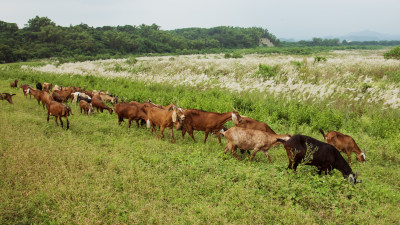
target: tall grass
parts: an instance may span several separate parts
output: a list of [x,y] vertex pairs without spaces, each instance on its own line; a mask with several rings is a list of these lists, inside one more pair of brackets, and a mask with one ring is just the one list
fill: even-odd
[[[400,219],[399,169],[400,161],[398,149],[400,137],[398,130],[400,123],[399,111],[387,109],[383,113],[375,106],[362,105],[346,108],[338,108],[325,102],[300,102],[251,92],[240,95],[216,89],[204,91],[200,88],[144,83],[121,78],[109,79],[90,76],[75,76],[21,71],[17,65],[7,70],[0,70],[0,91],[17,93],[13,105],[1,100],[0,115],[0,209],[0,224],[51,223],[77,223],[81,224],[120,223],[156,223],[160,224],[205,223],[254,224],[267,223],[299,224],[308,223],[397,223]],[[210,138],[206,143],[177,138],[177,144],[172,144],[167,133],[164,140],[156,140],[154,135],[144,128],[127,128],[127,122],[118,127],[116,116],[105,113],[88,117],[79,113],[78,107],[71,103],[73,114],[70,118],[70,130],[60,129],[53,120],[46,124],[46,113],[34,100],[24,99],[21,90],[9,89],[9,81],[16,79],[32,85],[39,80],[66,86],[84,86],[88,89],[103,89],[131,100],[143,101],[149,98],[154,102],[165,105],[174,102],[185,108],[195,108],[219,112],[231,111],[234,106],[240,113],[268,123],[277,133],[304,134],[323,140],[317,129],[336,130],[352,135],[358,144],[366,153],[368,160],[364,165],[353,160],[352,170],[359,172],[363,183],[353,186],[347,183],[339,171],[334,171],[332,176],[318,176],[314,167],[300,166],[296,174],[286,170],[288,160],[283,148],[279,146],[269,151],[272,159],[271,165],[262,154],[256,156],[254,162],[238,161],[229,154],[225,155],[215,136]],[[195,132],[196,140],[202,140],[204,132]],[[175,130],[175,135],[179,137],[180,133]]]

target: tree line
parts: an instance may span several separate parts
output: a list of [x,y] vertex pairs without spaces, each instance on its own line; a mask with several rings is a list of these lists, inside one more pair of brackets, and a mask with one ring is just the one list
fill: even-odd
[[[314,38],[310,41],[282,42],[267,30],[259,27],[242,28],[238,27],[221,26],[212,28],[186,28],[167,31],[162,29],[157,24],[133,26],[132,25],[118,26],[91,27],[86,24],[72,25],[66,27],[58,26],[50,18],[37,16],[29,20],[23,28],[19,28],[16,23],[11,23],[0,21],[0,63],[5,63],[52,57],[56,57],[62,60],[68,59],[79,60],[103,59],[132,54],[136,55],[153,53],[174,54],[218,53],[240,49],[249,49],[256,48],[259,52],[262,45],[261,39],[267,38],[278,48],[261,50],[261,52],[288,52],[301,54],[309,52],[308,47],[336,47],[357,46],[361,48],[365,46],[400,45],[400,41],[339,42],[339,39],[328,39]],[[291,47],[295,50],[287,50]]]
[[25,27],[19,28],[17,24],[0,21],[0,62],[8,62],[23,61],[36,58],[61,57],[92,56],[102,56],[106,58],[115,55],[152,53],[171,53],[182,54],[201,53],[211,51],[211,49],[227,49],[250,48],[259,46],[261,38],[267,38],[277,46],[280,41],[266,29],[254,27],[249,28],[245,28],[221,26],[208,29],[202,28],[193,28],[181,29],[169,31],[161,30],[157,24],[133,26],[129,25],[121,26],[113,26],[91,27],[86,24],[82,24],[66,27],[58,26],[48,18],[37,16],[29,20]]

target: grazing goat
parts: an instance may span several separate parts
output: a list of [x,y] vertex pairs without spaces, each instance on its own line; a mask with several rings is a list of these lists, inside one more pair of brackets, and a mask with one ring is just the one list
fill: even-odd
[[86,101],[87,103],[91,103],[92,100],[91,97],[84,93],[80,92],[76,92],[71,94],[72,102],[76,102],[77,103],[81,101],[82,100]]
[[51,90],[53,91],[57,90],[61,90],[61,87],[57,86],[59,85],[54,85],[53,89]]
[[92,111],[93,113],[93,109],[92,104],[87,102],[83,100],[80,100],[79,104],[81,112],[81,114],[83,109],[85,113],[89,116]]
[[36,89],[38,90],[42,90],[43,88],[41,83],[39,81],[36,85]]
[[[146,111],[148,118],[148,122],[150,123],[152,130],[156,135],[157,140],[159,138],[157,133],[154,127],[159,126],[160,128],[161,138],[165,137],[163,133],[165,128],[169,128],[170,129],[171,139],[172,143],[176,143],[173,134],[173,125],[178,130],[182,129],[183,122],[185,119],[185,117],[180,109],[176,108],[174,110],[170,111],[169,111],[155,107],[149,107],[145,105],[144,110]],[[149,127],[149,123],[147,126]]]
[[237,127],[233,127],[225,131],[221,131],[227,140],[227,144],[224,153],[225,153],[229,150],[235,156],[240,160],[242,159],[236,154],[236,148],[243,150],[254,150],[249,161],[252,161],[258,151],[263,151],[271,164],[271,160],[268,151],[270,148],[282,143],[277,139],[285,140],[289,140],[291,136],[289,135],[281,135],[273,134],[263,131],[245,128]]
[[55,101],[51,101],[48,105],[47,110],[47,122],[49,122],[49,118],[50,116],[54,116],[55,117],[55,121],[58,127],[57,117],[58,118],[59,118],[62,128],[63,128],[63,122],[61,118],[61,117],[65,117],[65,118],[67,122],[67,131],[69,128],[69,123],[68,116],[72,115],[72,112],[70,107],[63,104]]
[[17,78],[15,81],[11,82],[10,83],[10,87],[15,88],[19,87],[18,86],[17,84],[18,82]]
[[[241,116],[242,119],[240,123],[237,120],[234,126],[239,127],[251,129],[263,131],[272,134],[276,134],[268,125],[264,123],[253,119],[245,116]],[[243,148],[242,150],[241,148],[240,150],[243,155],[244,151]]]
[[93,93],[89,91],[86,90],[82,93],[84,93],[92,98],[93,98]]
[[71,94],[73,91],[73,89],[71,88],[66,88],[60,91],[56,91],[58,90],[53,91],[53,94],[56,93],[61,96],[65,98],[65,101],[68,101],[69,98],[71,98]]
[[27,98],[27,93],[28,89],[32,86],[26,85],[28,84],[23,84],[22,86],[21,84],[19,88],[22,88],[23,93],[26,98]]
[[271,134],[276,134],[268,125],[264,123],[251,118],[245,116],[241,116],[241,120],[240,124],[237,120],[235,124],[235,120],[234,122],[236,127],[240,127],[245,128],[257,130],[264,131]]
[[294,135],[288,140],[277,139],[283,143],[283,144],[289,159],[289,163],[288,168],[296,171],[297,167],[302,161],[307,165],[312,165],[317,167],[320,175],[323,170],[327,174],[333,169],[337,169],[342,173],[344,177],[348,177],[349,182],[353,183],[357,183],[357,173],[355,176],[349,165],[337,149],[331,145],[320,141],[310,137],[302,135]]
[[324,139],[327,143],[332,145],[338,150],[341,152],[345,152],[348,158],[348,162],[351,166],[351,152],[355,152],[356,154],[356,159],[361,162],[363,162],[366,160],[365,157],[365,152],[362,152],[352,137],[338,132],[336,131],[330,131],[325,135],[322,129],[320,129],[321,134],[323,135]]
[[50,83],[43,83],[42,86],[43,90],[51,91],[52,89],[52,84]]
[[55,100],[52,95],[49,94],[47,90],[44,90],[40,91],[40,98],[43,106],[43,110],[44,109],[45,104],[47,108],[48,106],[48,105],[51,101]]
[[102,114],[104,109],[108,110],[111,115],[113,112],[113,110],[105,104],[105,103],[98,99],[94,98],[93,98],[91,103],[94,108],[96,108],[97,112],[98,112],[100,108],[100,111]]
[[[131,101],[130,103],[129,101],[129,104],[133,104],[137,106],[139,109],[141,111],[145,114],[147,115],[146,111],[144,109],[145,105],[141,103],[135,101]],[[147,118],[146,120],[142,119],[141,118],[140,123],[141,126],[146,124]]]
[[182,139],[187,131],[194,141],[195,141],[193,134],[193,130],[205,131],[204,143],[206,143],[207,137],[210,132],[215,132],[221,145],[220,131],[225,123],[230,120],[234,120],[234,123],[239,123],[241,120],[241,118],[237,111],[223,113],[209,112],[204,111],[195,109],[188,109],[184,111],[185,118],[185,122],[184,126],[182,130]]
[[67,101],[67,99],[63,96],[58,93],[60,92],[54,91],[53,90],[52,96],[54,100],[60,103],[68,102]]
[[2,93],[0,95],[0,100],[6,100],[11,104],[13,104],[12,100],[12,96],[16,95],[17,94]]
[[39,105],[40,105],[41,100],[40,93],[41,91],[35,89],[31,87],[29,87],[27,91],[27,94],[31,95],[30,96],[31,99],[32,94],[36,100],[37,100]]
[[102,100],[105,102],[109,102],[113,104],[116,104],[118,101],[119,100],[115,97],[111,97],[110,95],[106,94],[100,94],[101,101]]
[[114,110],[117,115],[118,119],[118,123],[120,126],[122,121],[123,123],[123,119],[128,119],[129,123],[129,129],[131,126],[132,119],[136,121],[137,127],[139,127],[139,120],[142,120],[147,121],[148,117],[146,113],[144,112],[142,108],[135,104],[123,103],[119,103],[115,105],[114,106]]

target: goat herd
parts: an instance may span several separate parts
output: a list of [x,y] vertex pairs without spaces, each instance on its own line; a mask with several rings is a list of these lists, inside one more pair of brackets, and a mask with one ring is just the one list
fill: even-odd
[[[210,132],[215,133],[221,145],[221,134],[225,136],[227,142],[224,153],[228,151],[240,160],[242,159],[236,154],[237,147],[243,152],[253,150],[250,162],[258,151],[263,151],[271,164],[271,160],[267,150],[282,143],[289,159],[289,169],[295,169],[302,162],[308,165],[315,165],[318,169],[320,175],[323,170],[327,174],[334,168],[340,171],[352,183],[358,183],[357,176],[350,167],[351,161],[350,152],[355,152],[357,156],[357,161],[365,162],[365,153],[361,151],[353,139],[349,136],[332,130],[326,134],[320,129],[326,143],[304,135],[278,135],[266,124],[248,117],[242,116],[235,110],[224,113],[208,112],[196,109],[183,109],[172,103],[167,106],[157,105],[148,100],[143,103],[132,101],[128,103],[124,102],[118,103],[118,98],[101,91],[83,91],[78,87],[61,87],[47,83],[36,83],[36,89],[27,84],[20,85],[25,96],[30,95],[43,105],[43,109],[47,108],[47,123],[50,116],[54,116],[56,124],[59,118],[62,128],[63,126],[62,116],[66,118],[68,130],[69,122],[68,118],[72,113],[71,108],[64,104],[69,98],[73,102],[79,103],[80,109],[89,116],[95,107],[101,113],[105,108],[111,115],[114,110],[117,115],[119,126],[124,119],[128,119],[130,128],[133,119],[138,127],[145,124],[155,133],[157,140],[159,136],[154,127],[159,127],[162,139],[164,130],[169,127],[172,143],[175,143],[173,132],[173,127],[182,131],[182,139],[187,132],[195,141],[193,133],[194,130],[205,131],[204,144]],[[13,94],[3,93],[0,98],[5,99],[11,103]],[[223,125],[231,119],[235,126],[227,130]],[[348,159],[348,163],[339,152],[346,152]],[[16,88],[18,80],[14,80],[9,86]],[[113,109],[107,106],[107,101],[113,105]]]

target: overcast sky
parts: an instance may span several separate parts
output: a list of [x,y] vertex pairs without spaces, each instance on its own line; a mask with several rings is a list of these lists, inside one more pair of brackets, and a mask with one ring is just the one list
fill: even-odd
[[0,0],[0,20],[17,23],[20,28],[24,27],[28,20],[37,16],[49,18],[58,25],[63,26],[76,25],[82,23],[95,27],[104,26],[154,24],[160,25],[162,30],[169,30],[178,28],[197,27],[208,28],[217,26],[260,27],[267,29],[279,38],[288,38],[303,39],[315,37],[339,36],[354,32],[368,30],[387,34],[400,35],[400,0],[254,0]]

